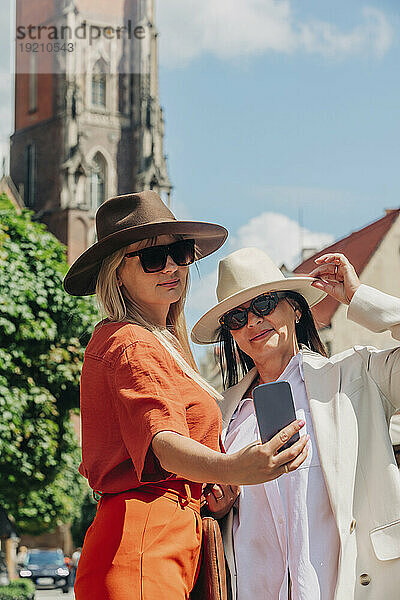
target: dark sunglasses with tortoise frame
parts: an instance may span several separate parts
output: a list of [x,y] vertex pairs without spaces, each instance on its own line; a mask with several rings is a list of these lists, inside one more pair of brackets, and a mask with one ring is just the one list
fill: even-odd
[[258,316],[266,316],[274,311],[280,300],[287,295],[283,292],[271,292],[269,293],[265,293],[253,298],[248,308],[237,307],[224,314],[219,320],[220,325],[230,330],[236,330],[240,329],[246,325],[248,320],[249,311]]

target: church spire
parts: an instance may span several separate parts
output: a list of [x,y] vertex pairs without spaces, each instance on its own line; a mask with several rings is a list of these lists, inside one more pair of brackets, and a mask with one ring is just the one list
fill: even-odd
[[138,167],[135,177],[137,189],[154,189],[160,193],[169,205],[172,187],[168,176],[167,163],[163,145],[164,137],[164,119],[159,96],[158,67],[158,33],[155,23],[155,13],[154,0],[139,0],[140,6],[139,18],[148,34],[147,39],[137,44],[140,57],[140,64],[139,73],[134,75],[134,107],[136,124],[135,128],[138,159],[136,163]]

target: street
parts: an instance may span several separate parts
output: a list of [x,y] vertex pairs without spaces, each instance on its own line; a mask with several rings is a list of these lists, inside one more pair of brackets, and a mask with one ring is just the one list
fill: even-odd
[[72,590],[67,594],[63,594],[61,590],[37,590],[35,600],[74,600],[74,595]]

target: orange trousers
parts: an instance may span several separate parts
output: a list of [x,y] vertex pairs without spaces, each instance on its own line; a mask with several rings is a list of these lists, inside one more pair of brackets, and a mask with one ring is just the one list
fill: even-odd
[[162,484],[150,485],[114,495],[103,495],[99,503],[95,519],[87,532],[77,570],[74,592],[77,600],[187,600],[192,589],[197,575],[201,544],[200,485],[171,480]]

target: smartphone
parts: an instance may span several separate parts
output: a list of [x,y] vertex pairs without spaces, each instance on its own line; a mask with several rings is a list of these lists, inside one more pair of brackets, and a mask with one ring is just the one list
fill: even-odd
[[[265,443],[271,439],[282,429],[292,422],[296,420],[296,416],[291,387],[288,382],[277,382],[262,384],[254,388],[253,393],[254,406],[262,442]],[[297,432],[277,451],[280,452],[290,447],[301,438]]]

